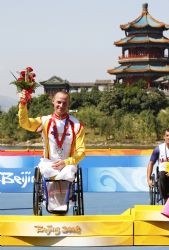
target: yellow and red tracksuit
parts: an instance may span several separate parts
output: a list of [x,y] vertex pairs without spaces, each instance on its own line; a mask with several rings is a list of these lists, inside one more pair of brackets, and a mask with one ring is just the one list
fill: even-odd
[[[65,122],[67,118],[67,115],[61,119],[55,114],[54,118],[52,115],[45,116],[34,118],[29,118],[28,113],[27,106],[19,104],[19,110],[18,114],[19,118],[19,123],[21,127],[27,130],[35,132],[41,132],[44,145],[44,158],[54,161],[58,158],[56,147],[57,149],[57,144],[53,134],[53,119],[55,119],[56,124],[58,129],[59,139],[62,136],[64,129]],[[66,165],[76,165],[79,161],[83,159],[85,155],[84,132],[84,128],[82,124],[73,116],[69,115],[68,122],[68,127],[63,144],[62,148],[63,152],[62,161],[63,159]]]

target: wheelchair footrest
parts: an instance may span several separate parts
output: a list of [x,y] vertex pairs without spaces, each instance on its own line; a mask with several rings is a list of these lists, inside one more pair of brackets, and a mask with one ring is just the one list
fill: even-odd
[[63,214],[67,213],[69,208],[69,204],[67,204],[59,206],[54,209],[50,209],[50,208],[47,204],[46,208],[49,213],[58,214]]

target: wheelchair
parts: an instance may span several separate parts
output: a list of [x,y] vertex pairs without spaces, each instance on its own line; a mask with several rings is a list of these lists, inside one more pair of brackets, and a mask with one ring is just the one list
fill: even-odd
[[164,200],[161,196],[160,191],[159,174],[159,168],[157,165],[155,173],[152,174],[151,177],[153,185],[150,189],[149,187],[150,203],[150,205],[157,205],[161,204],[162,205],[164,204]]
[[[44,178],[41,173],[39,168],[37,167],[36,166],[34,174],[33,195],[33,214],[37,216],[42,216],[42,208],[44,204],[45,204],[47,212],[54,214],[63,215],[64,215],[69,211],[70,203],[71,202],[73,206],[73,215],[84,215],[84,209],[83,192],[82,171],[82,169],[78,166],[76,175],[75,176],[75,181],[71,182],[64,180],[51,180],[51,178]],[[66,210],[49,210],[48,207],[48,193],[47,186],[48,182],[58,183],[62,185],[66,185],[67,190],[64,199],[65,203],[67,206]]]

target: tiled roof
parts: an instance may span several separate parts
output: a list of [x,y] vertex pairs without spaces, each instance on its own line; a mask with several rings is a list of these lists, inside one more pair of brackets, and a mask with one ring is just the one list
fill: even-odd
[[150,43],[148,42],[155,43],[169,43],[169,39],[163,36],[164,37],[158,38],[153,38],[147,35],[140,36],[132,35],[134,36],[129,36],[122,39],[114,43],[114,44],[118,46],[119,45],[127,44],[134,43],[132,44],[136,43],[140,44],[141,43]]
[[70,86],[75,88],[80,87],[93,87],[94,86],[94,82],[69,82],[69,84]]
[[113,69],[109,69],[108,72],[108,73],[113,74],[125,72],[132,72],[136,73],[141,72],[162,72],[166,73],[168,72],[169,74],[169,65],[161,66],[154,66],[147,64],[145,65],[122,65]]
[[97,80],[94,82],[69,82],[69,85],[72,87],[91,87],[101,85],[103,86],[104,85],[106,86],[110,84],[110,85],[112,84],[112,80]]
[[91,88],[89,87],[97,86],[101,85],[101,86],[105,85],[106,86],[110,84],[110,85],[112,84],[112,80],[97,80],[94,82],[69,82],[66,80],[61,79],[60,77],[54,76],[52,77],[46,81],[44,81],[40,82],[41,85],[50,86],[59,85],[63,85],[68,84],[70,87],[75,88],[83,87],[87,88],[85,87]]
[[120,25],[120,28],[123,30],[133,29],[132,28],[138,29],[146,27],[159,28],[163,28],[163,30],[167,30],[169,29],[169,25],[166,25],[165,23],[158,21],[151,16],[148,11],[148,4],[143,4],[143,9],[141,15],[137,18],[131,22],[128,23],[123,25]]
[[56,85],[54,84],[59,85],[60,83],[60,85],[64,84],[68,84],[68,81],[67,80],[63,80],[62,78],[55,76],[54,76],[49,79],[45,81],[40,82],[41,85]]

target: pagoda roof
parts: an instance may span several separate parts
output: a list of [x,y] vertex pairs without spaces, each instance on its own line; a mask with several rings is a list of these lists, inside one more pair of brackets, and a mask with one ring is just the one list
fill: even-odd
[[169,65],[162,66],[158,66],[154,65],[153,66],[149,64],[143,65],[133,65],[129,64],[131,65],[122,65],[113,69],[109,69],[108,72],[108,73],[113,74],[123,73],[128,72],[126,73],[131,72],[132,74],[132,72],[136,73],[143,72],[158,72],[165,73],[169,72]]
[[138,29],[147,27],[156,28],[162,28],[163,30],[167,30],[169,29],[169,25],[166,24],[155,19],[149,14],[148,9],[148,5],[146,2],[143,6],[142,12],[140,16],[134,20],[123,25],[120,25],[120,28],[123,30],[128,30],[134,28],[134,29]]
[[164,36],[160,38],[155,38],[154,36],[154,38],[147,35],[140,36],[132,35],[134,36],[129,36],[122,39],[114,43],[114,44],[118,46],[118,45],[120,46],[121,45],[133,43],[131,44],[139,43],[137,44],[144,43],[169,43],[169,39],[165,37]]
[[60,83],[60,85],[64,84],[68,84],[68,81],[67,80],[63,80],[63,79],[57,76],[52,76],[52,77],[45,81],[40,82],[41,85],[59,85]]

